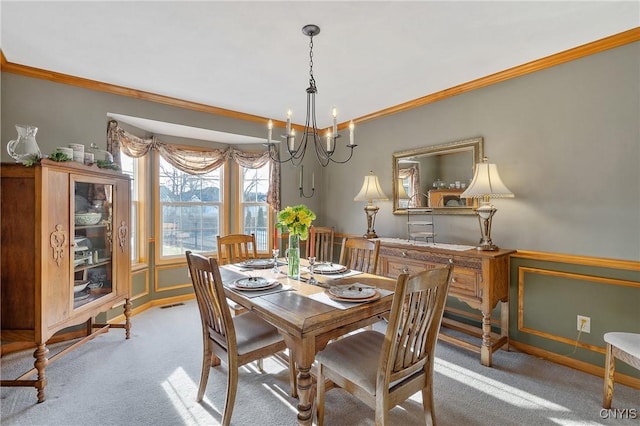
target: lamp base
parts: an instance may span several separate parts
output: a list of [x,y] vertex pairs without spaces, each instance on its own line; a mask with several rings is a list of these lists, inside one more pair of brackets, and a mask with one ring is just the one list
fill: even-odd
[[490,203],[485,201],[475,210],[477,214],[481,231],[481,238],[476,249],[480,251],[494,251],[499,250],[498,246],[493,244],[491,238],[491,230],[492,218],[497,210]]
[[476,250],[481,251],[495,251],[499,250],[499,247],[491,243],[491,241],[486,242],[481,240],[477,247],[476,245]]
[[366,233],[362,236],[368,239],[372,238],[376,238],[378,237],[375,231],[374,227],[375,221],[375,217],[380,207],[370,204],[365,206],[364,210],[367,217],[367,224],[368,228]]

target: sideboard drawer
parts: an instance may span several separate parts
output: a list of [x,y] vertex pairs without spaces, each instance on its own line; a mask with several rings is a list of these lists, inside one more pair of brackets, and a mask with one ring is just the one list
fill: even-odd
[[453,274],[453,278],[451,283],[449,293],[462,296],[479,297],[481,292],[480,289],[481,277],[477,271],[471,269],[454,266]]
[[407,273],[411,275],[414,275],[424,270],[429,269],[427,264],[420,262],[413,262],[402,259],[391,258],[387,258],[383,260],[383,267],[384,271],[383,275],[395,278],[396,277],[404,273]]

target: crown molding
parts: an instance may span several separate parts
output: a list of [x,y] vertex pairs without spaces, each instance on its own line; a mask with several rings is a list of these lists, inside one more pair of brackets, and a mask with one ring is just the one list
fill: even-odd
[[[640,40],[640,26],[632,29],[552,55],[517,66],[483,77],[363,116],[352,120],[356,124],[380,118],[419,107],[478,89],[549,68],[588,56],[635,42]],[[268,118],[189,101],[106,83],[33,67],[8,62],[3,52],[0,49],[0,70],[2,71],[103,92],[159,103],[181,108],[248,121],[261,123],[267,126]],[[273,124],[277,127],[285,127],[286,123],[282,121],[274,120]],[[339,123],[339,129],[348,128],[349,122]],[[302,129],[301,125],[293,126]]]
[[[99,91],[134,98],[168,105],[180,108],[254,122],[262,123],[266,126],[269,119],[267,118],[231,110],[180,99],[102,82],[57,72],[9,62],[6,58],[3,51],[0,50],[0,71],[74,86],[96,91]],[[275,126],[285,127],[286,123],[282,121],[273,120]]]
[[555,54],[517,66],[431,94],[354,119],[354,123],[360,123],[416,108],[422,106],[505,81],[549,68],[588,56],[635,42],[640,40],[640,26],[630,30],[620,33]]

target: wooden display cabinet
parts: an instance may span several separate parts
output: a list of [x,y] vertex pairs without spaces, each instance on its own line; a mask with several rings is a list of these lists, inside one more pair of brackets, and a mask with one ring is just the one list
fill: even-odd
[[[1,326],[0,335],[3,345],[21,342],[35,346],[33,369],[13,380],[2,380],[1,386],[34,386],[37,390],[38,403],[43,401],[46,383],[45,368],[58,357],[112,327],[124,328],[126,339],[130,337],[130,192],[130,179],[122,173],[74,162],[55,162],[43,159],[40,164],[30,167],[14,164],[3,164],[0,170],[1,182]],[[85,337],[49,359],[47,342],[57,331],[83,323],[91,325]],[[92,324],[96,315],[109,310],[120,303],[124,308],[125,324]],[[28,379],[36,373],[37,379]]]

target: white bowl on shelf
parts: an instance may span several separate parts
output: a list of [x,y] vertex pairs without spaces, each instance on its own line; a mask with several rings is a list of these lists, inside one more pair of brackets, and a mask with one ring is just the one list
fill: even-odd
[[88,286],[90,282],[87,280],[78,280],[74,281],[74,293],[78,293],[84,290]]
[[96,212],[86,212],[84,213],[75,213],[74,218],[75,225],[83,226],[90,225],[94,225],[100,222],[102,217],[102,213]]

